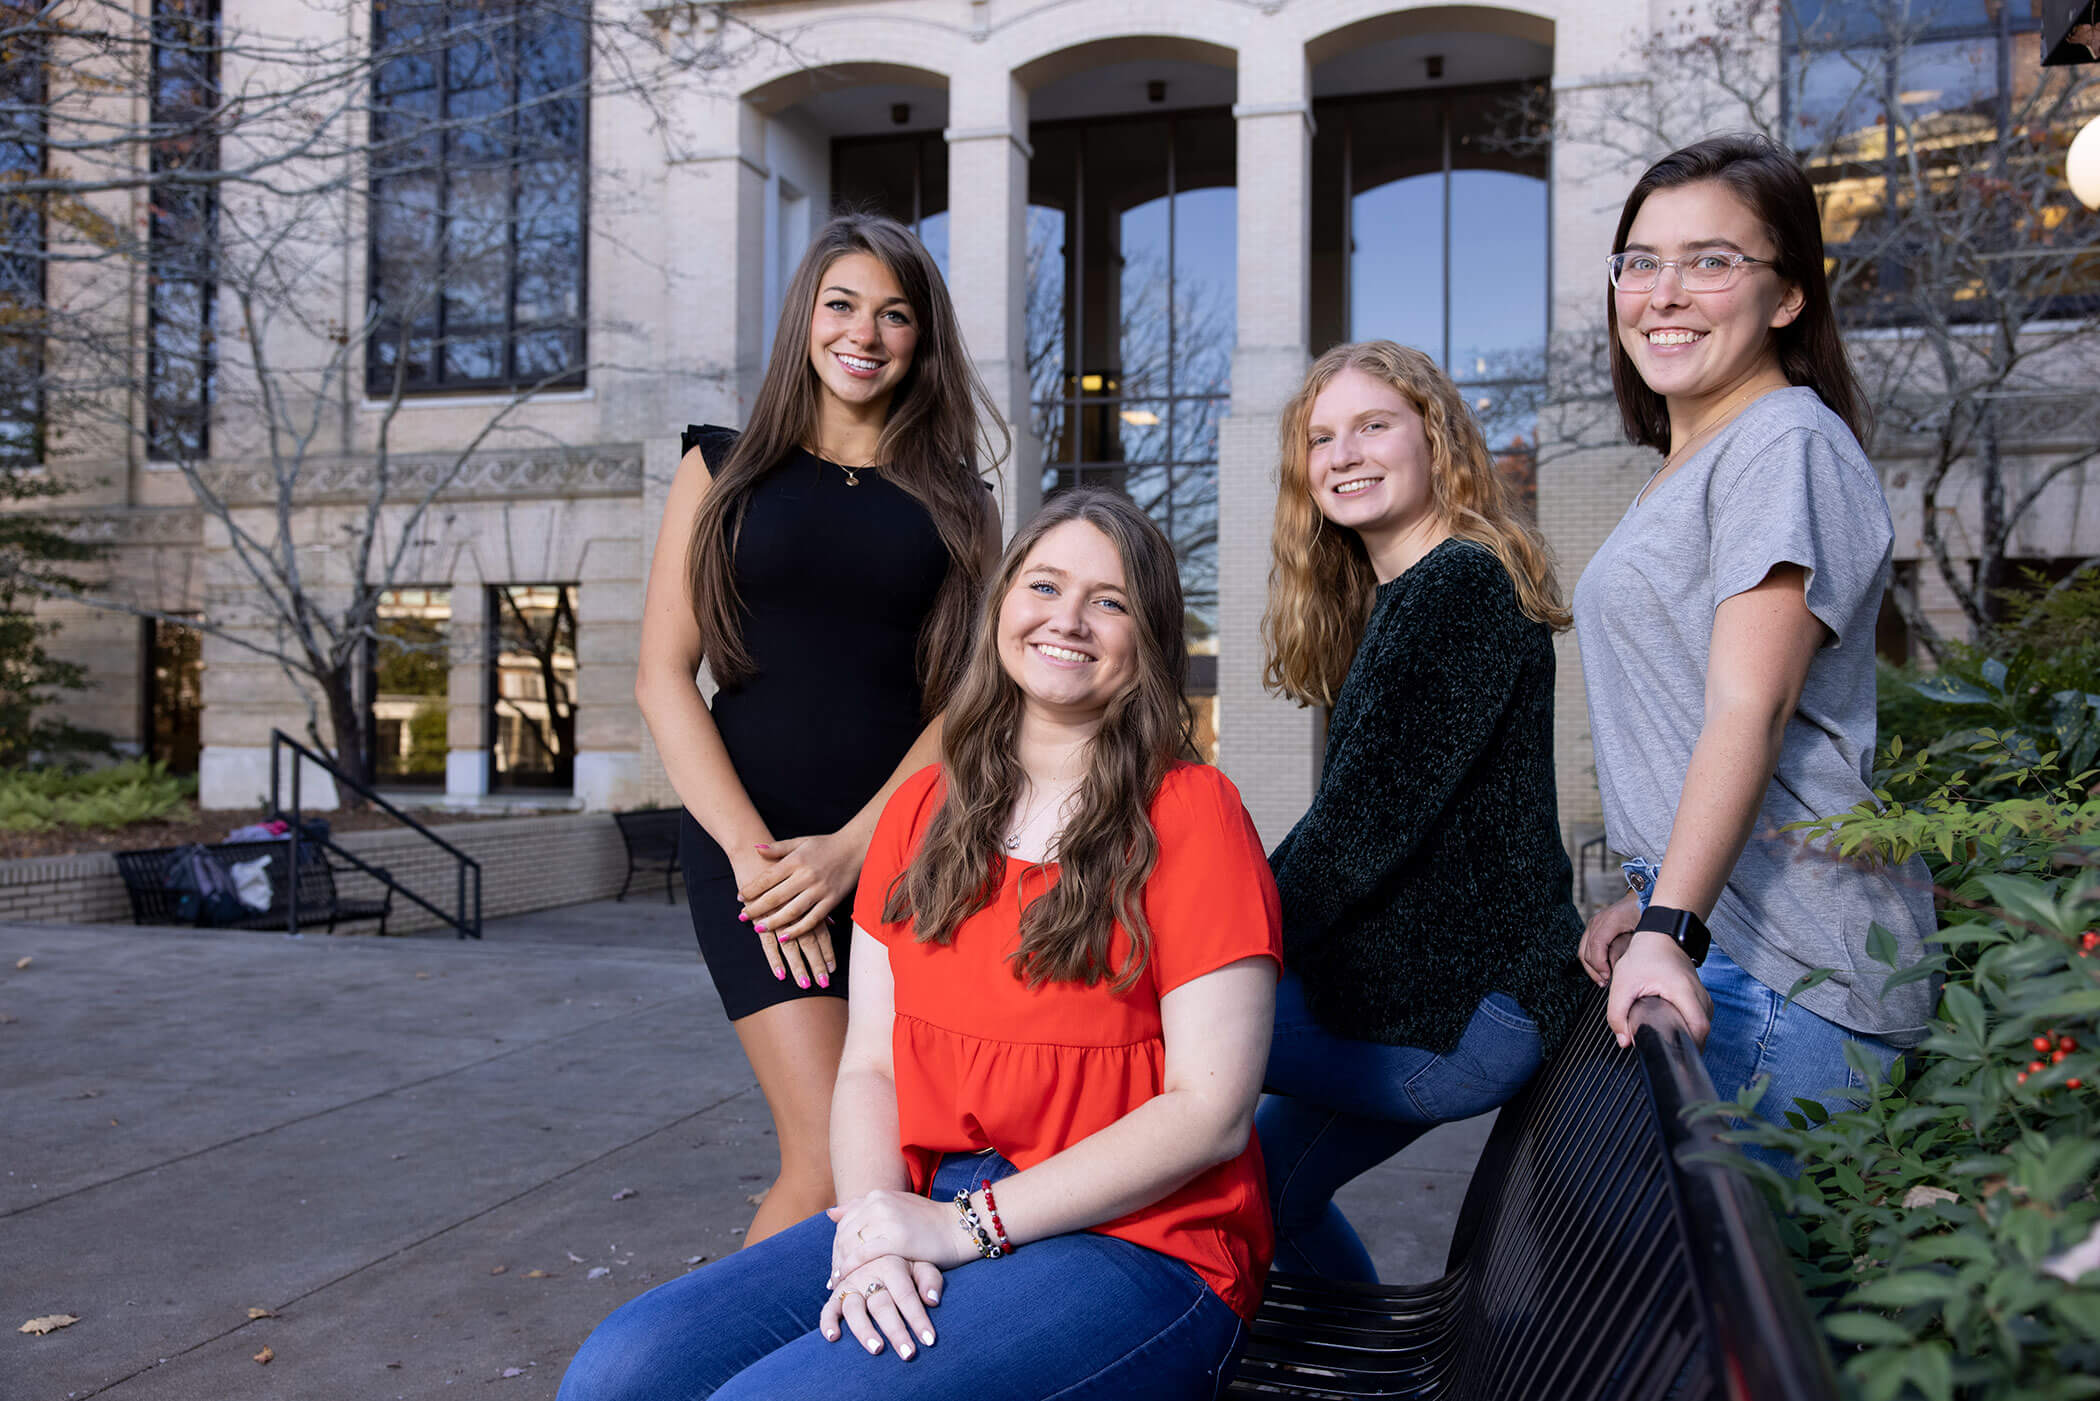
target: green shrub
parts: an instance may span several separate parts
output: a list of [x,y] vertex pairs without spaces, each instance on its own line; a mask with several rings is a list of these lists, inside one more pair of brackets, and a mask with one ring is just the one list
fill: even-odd
[[162,763],[134,760],[96,769],[76,770],[50,768],[0,770],[0,831],[45,831],[60,827],[122,827],[138,822],[183,816],[196,789],[196,779],[169,775]]
[[[1893,938],[1876,928],[1869,951],[1891,968],[1890,983],[1943,974],[1945,981],[1927,1042],[1883,1079],[1871,1057],[1854,1059],[1870,1090],[1840,1114],[1800,1100],[1781,1127],[1750,1118],[1724,1136],[1789,1152],[1803,1168],[1796,1180],[1750,1164],[1776,1202],[1803,1281],[1840,1353],[1844,1380],[1865,1401],[2100,1397],[2100,1269],[2067,1279],[2063,1253],[2100,1234],[2100,931],[2100,800],[2087,796],[2091,773],[2064,774],[2054,758],[2030,753],[2019,734],[1962,745],[1972,771],[2014,792],[1989,803],[1967,800],[1964,785],[1936,779],[1934,762],[1892,740],[1877,811],[1867,807],[1805,827],[1842,855],[1902,861],[1923,852],[1937,887],[1942,923],[1920,964],[1897,970]],[[1729,1108],[1746,1116],[1762,1089],[1754,1086]]]

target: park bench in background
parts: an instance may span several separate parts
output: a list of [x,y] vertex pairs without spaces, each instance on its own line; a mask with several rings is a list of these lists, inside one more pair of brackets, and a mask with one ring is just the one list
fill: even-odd
[[1769,1211],[1745,1173],[1695,1157],[1732,1154],[1709,1119],[1687,1125],[1679,1110],[1715,1093],[1677,1014],[1653,997],[1636,1004],[1636,1046],[1622,1052],[1604,1023],[1601,992],[1554,1063],[1499,1116],[1465,1196],[1443,1279],[1421,1286],[1368,1286],[1273,1274],[1231,1397],[1433,1397],[1443,1401],[1826,1401],[1838,1395],[1827,1355],[1779,1244]]
[[626,850],[629,870],[616,900],[623,901],[636,872],[664,871],[667,904],[674,903],[673,882],[680,870],[679,845],[679,821],[682,810],[674,807],[614,813]]
[[[225,869],[266,855],[271,859],[263,871],[270,883],[271,903],[265,911],[243,908],[237,916],[215,922],[216,928],[287,929],[293,889],[297,892],[297,927],[324,925],[331,934],[339,923],[376,919],[382,936],[391,910],[391,889],[382,885],[382,899],[353,901],[340,896],[327,852],[314,841],[299,842],[297,883],[291,879],[292,842],[284,838],[222,842],[202,848]],[[114,853],[137,925],[176,925],[196,922],[185,918],[179,906],[185,891],[170,884],[172,859],[183,847],[166,847]]]

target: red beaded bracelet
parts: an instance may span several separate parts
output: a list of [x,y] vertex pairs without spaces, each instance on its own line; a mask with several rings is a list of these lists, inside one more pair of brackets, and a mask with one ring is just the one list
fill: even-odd
[[1006,1233],[998,1213],[993,1193],[992,1181],[987,1179],[980,1182],[992,1228],[998,1243],[1004,1252],[1011,1254],[1015,1248]]

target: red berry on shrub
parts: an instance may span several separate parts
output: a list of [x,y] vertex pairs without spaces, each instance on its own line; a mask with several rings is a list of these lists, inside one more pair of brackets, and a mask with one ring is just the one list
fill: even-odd
[[2045,1070],[2047,1067],[2044,1062],[2037,1060],[2030,1063],[2027,1068],[2030,1073],[2039,1073]]
[[2059,1063],[2066,1058],[2068,1052],[2062,1049],[2057,1049],[2052,1053],[2050,1058],[2052,1064]]
[[2050,1038],[2045,1035],[2037,1035],[2033,1040],[2033,1047],[2038,1052],[2046,1052],[2051,1049],[2052,1044]]
[[2067,1035],[2059,1038],[2057,1043],[2058,1047],[2066,1051],[2076,1051],[2078,1043],[2074,1038]]
[[2065,1083],[2067,1088],[2076,1089],[2082,1088],[2082,1081],[2076,1077],[2067,1079]]
[[2016,1082],[2024,1084],[2029,1076],[2029,1072],[2025,1071],[2020,1071],[2016,1077]]

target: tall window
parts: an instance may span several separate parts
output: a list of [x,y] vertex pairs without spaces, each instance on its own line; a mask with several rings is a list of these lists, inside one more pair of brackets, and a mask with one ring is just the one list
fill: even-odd
[[1910,321],[1927,314],[1959,321],[2004,317],[2010,296],[2016,318],[2100,307],[2100,241],[2060,180],[2061,141],[2100,110],[2100,86],[2076,69],[2041,69],[2037,0],[1797,0],[1784,10],[1782,123],[1818,188],[1835,294],[1853,321]]
[[0,470],[17,470],[42,462],[42,333],[44,306],[44,222],[42,197],[23,194],[13,187],[44,174],[44,90],[41,47],[35,0],[0,0],[0,30],[12,36],[0,42]]
[[378,601],[372,657],[367,749],[376,783],[387,787],[443,786],[448,753],[448,703],[450,660],[451,591],[447,588],[408,587],[384,591]]
[[1500,84],[1474,88],[1329,99],[1317,103],[1313,162],[1312,329],[1316,352],[1346,340],[1388,339],[1419,350],[1436,360],[1459,385],[1481,422],[1499,464],[1528,503],[1535,495],[1536,414],[1544,386],[1548,307],[1548,191],[1545,153],[1534,145],[1515,147],[1501,135],[1526,85]]
[[1206,751],[1213,740],[1216,673],[1218,426],[1229,405],[1231,354],[1236,338],[1236,132],[1229,112],[1201,112],[1043,124],[1033,127],[1027,239],[1026,347],[1034,429],[1042,445],[1044,494],[1086,482],[1121,488],[1149,513],[1173,542],[1182,572],[1191,656],[1190,689]]
[[150,459],[195,462],[209,453],[208,423],[215,367],[213,264],[217,203],[212,185],[184,183],[185,175],[215,169],[218,146],[211,126],[218,100],[217,48],[218,0],[154,0],[150,122],[154,135],[150,155],[152,181],[149,207],[150,275],[148,280],[147,433]]
[[581,385],[584,379],[588,33],[585,0],[564,4],[493,0],[467,5],[437,0],[387,0],[372,7],[377,76],[373,92],[369,283],[377,326],[367,353],[366,391],[372,395]]
[[866,208],[880,211],[911,228],[926,247],[945,277],[948,269],[948,154],[942,133],[935,131],[903,135],[839,139],[832,142],[832,199],[840,208]]
[[577,645],[577,588],[574,584],[501,585],[490,589],[490,692],[492,699],[492,787],[500,791],[527,788],[571,789],[574,783]]

